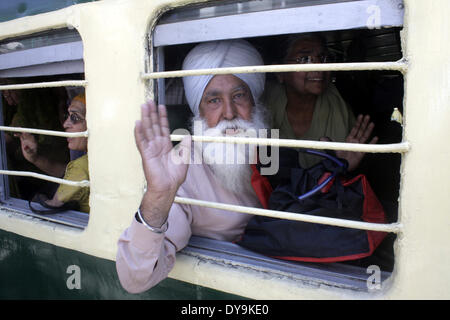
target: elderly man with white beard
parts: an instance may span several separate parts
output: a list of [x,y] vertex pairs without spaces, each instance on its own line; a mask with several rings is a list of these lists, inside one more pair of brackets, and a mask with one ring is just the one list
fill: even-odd
[[[123,233],[118,242],[116,266],[121,285],[128,291],[134,293],[146,291],[165,279],[175,264],[176,252],[184,248],[192,235],[196,235],[224,241],[233,241],[238,240],[251,216],[247,214],[197,206],[184,205],[174,202],[175,196],[253,207],[261,207],[258,199],[250,184],[251,169],[248,162],[251,152],[244,152],[247,163],[226,164],[227,152],[233,151],[234,156],[239,156],[237,144],[230,148],[223,143],[204,143],[200,148],[203,161],[192,161],[197,142],[191,143],[191,136],[186,136],[176,148],[172,148],[166,110],[164,106],[157,106],[151,101],[142,106],[141,120],[136,122],[135,133],[136,144],[141,155],[147,187],[139,208],[130,225]],[[262,108],[258,102],[263,91],[265,78],[263,73],[248,74],[191,76],[183,78],[186,97],[194,116],[193,127],[201,125],[203,134],[215,136],[238,135],[249,129],[258,130],[266,127]],[[197,46],[188,54],[183,63],[183,70],[258,65],[264,64],[261,57],[255,48],[243,40],[206,42]],[[221,150],[228,150],[220,156]]]

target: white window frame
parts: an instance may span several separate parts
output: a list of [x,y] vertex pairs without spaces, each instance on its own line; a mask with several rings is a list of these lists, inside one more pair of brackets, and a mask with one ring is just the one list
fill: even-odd
[[[79,73],[84,73],[83,46],[82,41],[74,41],[66,43],[49,45],[40,47],[14,51],[0,54],[0,78],[27,77],[55,75]],[[23,132],[64,137],[88,137],[88,131],[74,133],[28,128],[11,127],[0,125],[1,137],[1,147],[2,153],[0,161],[0,174],[2,175],[0,196],[2,201],[2,206],[12,211],[21,213],[44,220],[80,229],[84,229],[88,224],[89,214],[72,210],[59,214],[43,215],[34,213],[29,209],[28,202],[22,199],[14,198],[9,195],[9,187],[7,175],[26,176],[62,184],[77,186],[89,186],[89,181],[71,181],[33,172],[6,170],[6,147],[4,141],[4,131],[17,132]],[[60,81],[4,85],[0,85],[0,91],[5,90],[15,90],[50,87],[61,87],[72,86],[85,87],[88,83],[84,80],[66,80]],[[0,118],[0,124],[3,124],[3,112]],[[38,209],[42,209],[39,204],[34,204]],[[0,100],[0,110],[4,110]]]
[[[316,6],[281,9],[265,12],[246,13],[187,21],[157,24],[151,34],[149,48],[154,57],[154,71],[141,74],[142,81],[156,80],[158,91],[158,103],[164,103],[164,78],[211,74],[224,74],[254,72],[323,71],[370,70],[394,70],[406,74],[408,65],[405,59],[393,62],[336,63],[329,64],[283,65],[261,66],[191,70],[164,71],[164,46],[207,41],[283,34],[367,28],[367,15],[371,13],[366,8],[377,8],[390,14],[383,16],[376,27],[403,27],[403,0],[359,0],[355,1],[340,1]],[[368,292],[367,281],[369,275],[363,269],[338,263],[328,264],[324,269],[322,264],[287,262],[269,258],[244,249],[237,245],[199,237],[192,237],[188,245],[180,254],[211,260],[213,263],[226,264],[267,272],[274,275],[288,274],[292,279],[309,285],[314,282],[318,287],[322,285]],[[192,141],[220,141],[228,143],[246,143],[317,149],[340,150],[381,153],[393,152],[403,154],[409,151],[409,143],[405,141],[399,143],[378,145],[343,143],[280,139],[240,138],[214,138],[198,136],[192,136]],[[401,233],[403,225],[399,222],[387,224],[377,224],[297,214],[261,209],[229,205],[176,197],[175,202],[280,218],[368,230],[391,232],[397,234]],[[248,21],[262,15],[268,20],[253,26]],[[296,24],[297,15],[312,17]],[[390,272],[382,272],[382,282],[390,276]],[[172,141],[180,141],[183,136],[171,135]],[[282,14],[289,14],[287,19],[279,19]]]
[[83,46],[80,40],[75,42],[53,45],[42,47],[29,49],[6,53],[0,55],[0,78],[25,77],[63,74],[80,73],[84,73],[83,50]]
[[[245,38],[283,34],[341,30],[365,28],[372,22],[368,8],[373,8],[373,14],[377,14],[376,10],[380,11],[379,19],[376,23],[376,27],[394,27],[403,25],[403,9],[402,0],[357,0],[348,2],[337,1],[333,3],[301,7],[281,9],[266,11],[245,13],[209,18],[203,18],[187,21],[169,23],[156,26],[153,35],[153,46],[157,47],[171,45],[202,42],[214,40]],[[248,23],[248,21],[258,21],[258,23]]]

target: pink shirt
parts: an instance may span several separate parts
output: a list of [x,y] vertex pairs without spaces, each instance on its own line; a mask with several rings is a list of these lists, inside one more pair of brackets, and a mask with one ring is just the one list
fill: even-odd
[[[125,289],[132,293],[139,293],[149,289],[165,279],[173,267],[176,259],[176,252],[182,249],[187,245],[191,235],[196,235],[224,241],[236,241],[242,233],[251,215],[246,214],[197,206],[185,205],[174,203],[170,210],[168,219],[169,227],[165,234],[158,234],[149,230],[142,224],[136,221],[134,217],[130,226],[124,231],[119,239],[116,261],[116,266],[120,282]],[[191,164],[185,181],[178,191],[177,196],[222,203],[254,207],[261,207],[255,194],[236,194],[222,187],[213,174],[211,170],[207,165]]]

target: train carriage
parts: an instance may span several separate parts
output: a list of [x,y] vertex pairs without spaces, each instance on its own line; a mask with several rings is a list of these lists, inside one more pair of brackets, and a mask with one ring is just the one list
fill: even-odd
[[[426,1],[410,0],[275,0],[249,1],[119,0],[81,1],[69,6],[67,1],[13,1],[0,5],[0,59],[1,123],[0,296],[4,299],[16,298],[195,299],[249,298],[257,299],[448,299],[450,252],[447,246],[450,202],[444,182],[450,177],[447,121],[450,117],[448,18],[450,3],[445,0]],[[266,72],[268,78],[277,72],[322,70],[333,71],[335,85],[358,112],[368,112],[376,119],[382,141],[373,145],[294,140],[295,146],[316,149],[362,151],[368,154],[367,173],[380,197],[393,203],[393,212],[386,224],[356,223],[343,220],[323,219],[321,223],[365,230],[386,231],[389,235],[392,257],[368,264],[288,262],[261,255],[231,243],[196,237],[177,256],[177,261],[168,278],[149,291],[138,295],[129,294],[120,286],[115,269],[117,239],[133,218],[143,194],[145,181],[133,134],[134,125],[140,114],[139,106],[149,98],[168,105],[171,129],[186,128],[190,114],[181,94],[173,101],[166,88],[182,77],[197,74],[191,70],[179,70],[186,51],[195,44],[207,41],[245,38],[259,49],[266,61],[266,66],[204,70],[200,72],[215,74],[247,72]],[[12,164],[8,140],[18,131],[63,139],[74,137],[88,137],[89,181],[72,181],[54,177],[37,170],[17,170]],[[47,88],[64,88],[69,98],[85,89],[87,130],[74,134],[48,128],[15,126],[8,114],[10,105],[4,93],[38,92]],[[90,187],[89,213],[73,210],[51,214],[34,213],[30,208],[27,196],[15,189],[20,185],[32,186],[32,181]],[[272,41],[285,35],[319,31],[338,58],[334,64],[272,64]],[[225,206],[224,210],[233,210],[280,217],[280,213]],[[200,203],[194,199],[176,198],[178,202],[194,205],[218,206],[223,204]],[[297,219],[316,223],[315,218],[306,216]],[[373,94],[368,104],[365,92]],[[365,51],[355,55],[355,47]],[[180,138],[174,133],[174,142]]]

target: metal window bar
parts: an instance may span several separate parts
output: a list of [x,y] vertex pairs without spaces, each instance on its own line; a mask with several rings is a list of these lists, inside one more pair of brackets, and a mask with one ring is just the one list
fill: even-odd
[[23,171],[1,170],[0,169],[0,174],[19,176],[33,177],[39,179],[57,183],[59,184],[63,184],[72,186],[83,187],[89,187],[91,183],[87,180],[75,181],[58,178],[34,172],[24,171]]
[[[83,80],[69,80],[67,81],[41,82],[39,83],[15,84],[9,85],[0,85],[0,90],[14,90],[38,88],[73,86],[81,86],[85,87],[87,85],[87,81]],[[89,187],[91,183],[87,180],[77,181],[68,180],[54,177],[34,172],[24,171],[0,170],[0,174],[5,175],[24,176],[37,178],[39,179],[66,185],[84,187]],[[72,132],[74,133],[49,130],[4,126],[0,126],[0,131],[21,132],[63,137],[88,137],[88,131],[80,132]]]
[[3,90],[14,90],[27,89],[42,88],[70,86],[79,86],[86,87],[88,81],[84,80],[67,80],[65,81],[41,82],[37,83],[16,84],[4,85],[0,85],[0,91]]
[[168,71],[162,72],[144,73],[140,76],[143,80],[165,78],[193,76],[212,74],[214,75],[225,74],[254,73],[279,72],[299,72],[322,71],[358,71],[385,70],[398,71],[405,73],[407,69],[407,59],[402,59],[395,62],[373,62],[351,63],[334,63],[310,64],[271,65],[249,66],[238,67],[220,68],[186,70]]
[[[269,146],[299,148],[304,148],[325,150],[341,150],[357,152],[374,153],[405,153],[409,151],[410,147],[409,143],[405,142],[390,144],[383,144],[377,145],[353,143],[337,142],[316,141],[308,140],[279,139],[269,138],[228,137],[195,136],[191,136],[193,142],[215,142],[243,144],[253,144]],[[181,141],[185,135],[171,135],[170,137],[172,141]]]
[[60,131],[48,130],[38,129],[28,128],[16,127],[0,126],[0,131],[20,132],[24,132],[37,134],[41,134],[49,136],[62,137],[72,138],[81,137],[88,137],[88,131],[74,132],[68,132]]
[[284,219],[307,222],[323,224],[357,229],[389,232],[396,233],[400,232],[402,226],[400,223],[382,224],[364,222],[349,220],[316,216],[298,213],[294,213],[272,210],[250,207],[212,202],[180,197],[175,197],[175,202],[182,204],[195,205],[218,209],[230,211],[270,217]]
[[52,136],[65,137],[88,137],[88,132],[87,130],[82,132],[68,132],[58,131],[39,129],[30,128],[14,127],[4,126],[0,126],[0,131],[19,132],[25,132],[35,134],[48,135]]
[[[164,72],[142,73],[141,77],[142,81],[153,79],[203,75],[212,74],[216,75],[221,74],[251,73],[262,72],[298,72],[321,71],[392,70],[399,71],[403,74],[407,73],[408,64],[406,58],[395,62],[374,62],[352,63],[308,64],[303,64],[251,66],[224,68],[168,71]],[[231,211],[291,220],[323,224],[357,229],[398,233],[402,230],[402,223],[380,224],[333,218],[294,213],[219,203],[180,197],[175,197],[175,203],[195,205]],[[192,141],[267,145],[283,147],[295,147],[317,149],[340,150],[363,152],[384,153],[390,152],[401,153],[407,153],[410,147],[408,142],[397,143],[393,144],[375,145],[302,140],[232,137],[220,137],[192,136]],[[180,141],[184,135],[170,135],[172,141]]]

